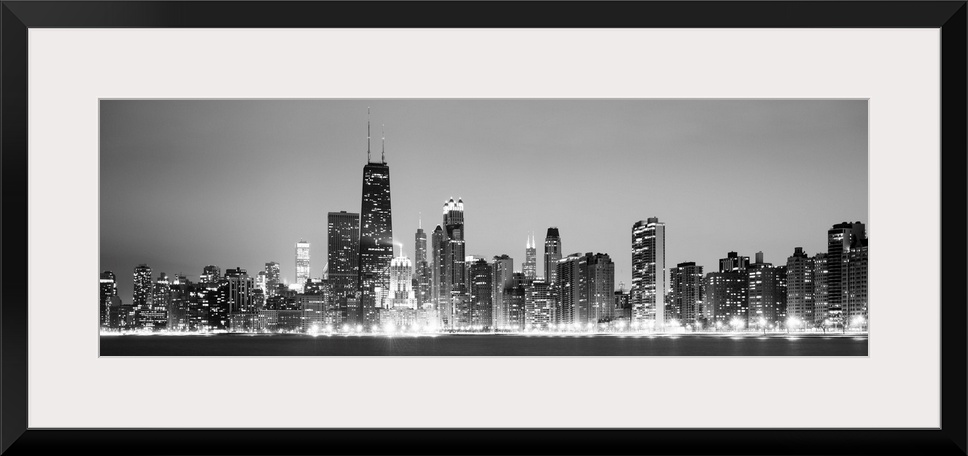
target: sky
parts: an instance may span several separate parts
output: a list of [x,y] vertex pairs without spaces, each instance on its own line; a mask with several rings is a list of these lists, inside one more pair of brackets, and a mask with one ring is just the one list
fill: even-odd
[[155,276],[183,274],[195,282],[205,265],[246,269],[253,277],[270,261],[280,262],[282,278],[295,280],[295,243],[301,239],[311,242],[311,276],[321,278],[327,255],[327,212],[360,212],[363,167],[367,160],[367,107],[370,112],[372,160],[379,161],[385,124],[385,155],[390,171],[394,239],[412,259],[418,223],[429,234],[442,220],[442,205],[451,197],[465,201],[466,254],[487,257],[508,253],[520,271],[528,236],[533,232],[538,244],[538,275],[543,276],[543,241],[548,227],[559,227],[563,253],[606,252],[615,264],[616,286],[631,287],[631,226],[637,221],[656,216],[666,224],[666,269],[691,260],[712,273],[729,250],[751,257],[760,250],[768,263],[783,264],[797,246],[812,254],[826,250],[826,229],[843,221],[868,222],[868,109],[866,100],[422,99],[330,100],[101,100],[100,110],[100,269],[116,272],[121,300],[131,302],[133,267],[145,262]]

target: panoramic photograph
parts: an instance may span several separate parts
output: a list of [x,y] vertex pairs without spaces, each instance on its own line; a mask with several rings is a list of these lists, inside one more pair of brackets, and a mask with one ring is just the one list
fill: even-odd
[[99,101],[99,287],[97,327],[103,356],[867,356],[869,331],[868,274],[868,101],[851,99],[104,99]]

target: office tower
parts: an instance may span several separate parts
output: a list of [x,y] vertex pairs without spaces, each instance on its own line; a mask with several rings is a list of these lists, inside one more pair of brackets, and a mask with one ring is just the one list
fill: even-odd
[[654,330],[662,330],[665,324],[665,294],[666,290],[665,265],[665,225],[654,216],[644,221],[639,221],[634,224],[632,230],[632,272],[633,282],[630,294],[630,298],[633,309],[633,320],[653,325]]
[[415,295],[418,307],[421,308],[426,304],[432,303],[432,294],[431,289],[433,276],[427,254],[427,236],[422,227],[422,222],[419,222],[418,229],[415,235],[414,285]]
[[165,273],[162,271],[152,285],[150,303],[148,311],[142,311],[140,314],[143,327],[149,327],[153,329],[166,329],[168,321],[168,310],[171,303],[171,292],[169,279]]
[[559,299],[558,306],[560,317],[556,323],[582,328],[612,319],[614,311],[614,265],[607,254],[589,252],[584,254],[575,253],[559,261],[558,266],[558,289]]
[[787,314],[788,318],[795,321],[804,326],[814,323],[814,307],[815,303],[814,296],[814,260],[805,253],[802,247],[796,247],[792,256],[788,257],[786,265],[787,273]]
[[170,294],[170,298],[167,313],[168,318],[167,325],[168,330],[173,331],[186,331],[188,328],[188,316],[190,305],[190,298],[192,287],[191,283],[184,274],[177,274],[171,281],[169,286]]
[[469,264],[470,300],[468,315],[464,318],[458,318],[462,323],[466,320],[468,326],[474,329],[493,329],[492,305],[493,279],[491,266],[486,259],[480,258]]
[[304,240],[299,240],[295,246],[295,266],[296,284],[301,288],[310,277],[310,244]]
[[267,296],[273,296],[277,292],[278,286],[282,283],[280,279],[280,265],[276,261],[266,262],[264,267],[266,290]]
[[368,117],[367,126],[367,163],[363,169],[360,221],[359,254],[359,286],[363,316],[366,325],[376,324],[377,315],[376,309],[383,307],[389,291],[389,269],[393,254],[390,171],[385,159],[385,140],[380,162],[371,161],[370,142],[370,125]]
[[445,307],[444,297],[449,295],[448,281],[444,280],[445,274],[445,258],[444,254],[445,236],[443,229],[441,225],[437,225],[432,234],[432,254],[433,264],[431,270],[431,299],[441,319],[440,324],[446,327],[446,317],[443,311]]
[[756,252],[756,261],[747,268],[748,327],[760,329],[769,328],[775,328],[786,320],[785,269],[777,267],[763,261],[763,252]]
[[100,274],[99,281],[99,319],[101,327],[110,327],[110,309],[112,297],[117,296],[117,286],[115,274],[111,271],[105,270]]
[[[866,291],[866,277],[862,279],[860,273],[850,271],[856,262],[866,276],[867,237],[864,224],[859,222],[844,222],[834,225],[827,233],[827,264],[829,273],[827,278],[829,311],[842,322],[849,322],[855,319],[866,317],[867,308]],[[852,293],[851,284],[863,288]],[[863,296],[863,299],[852,299],[852,295]],[[856,280],[851,281],[852,274]]]
[[528,239],[526,244],[525,261],[524,260],[522,271],[526,280],[534,280],[537,278],[536,261],[536,243],[532,234]]
[[701,309],[703,297],[702,289],[703,279],[703,266],[698,266],[693,262],[683,262],[670,270],[671,302],[669,306],[670,313],[669,317],[680,321],[683,325],[690,324],[696,326],[701,316]]
[[151,276],[151,268],[145,264],[141,264],[134,268],[133,277],[133,282],[134,286],[133,291],[132,309],[135,313],[136,325],[142,327],[147,326],[147,313],[150,312],[151,299],[153,286]]
[[493,285],[492,295],[494,327],[500,329],[505,328],[508,324],[508,302],[505,298],[506,292],[511,285],[513,276],[513,259],[506,254],[493,257],[492,269]]
[[545,330],[549,330],[553,323],[555,299],[552,295],[550,284],[545,279],[537,279],[528,283],[525,292],[525,329]]
[[447,294],[441,293],[442,311],[441,319],[448,325],[460,324],[457,317],[460,309],[468,304],[468,294],[465,262],[464,223],[464,208],[462,198],[455,201],[452,197],[443,205],[442,261],[441,280],[444,284],[441,288],[442,293],[446,287]]
[[266,281],[266,275],[265,271],[259,271],[254,281],[255,289],[261,290],[264,294],[267,290]]
[[208,265],[203,268],[203,272],[200,276],[199,283],[214,283],[219,281],[221,277],[220,267],[213,265]]
[[387,302],[387,308],[400,309],[411,309],[415,310],[417,307],[412,285],[413,265],[410,259],[401,251],[401,255],[393,259],[390,266],[390,296]]
[[558,282],[557,273],[557,266],[562,254],[562,246],[558,228],[556,227],[550,227],[547,231],[544,249],[544,270],[545,278],[552,286],[556,286]]
[[328,277],[334,300],[343,300],[347,297],[355,294],[359,281],[359,214],[342,211],[328,213],[327,233],[328,247]]

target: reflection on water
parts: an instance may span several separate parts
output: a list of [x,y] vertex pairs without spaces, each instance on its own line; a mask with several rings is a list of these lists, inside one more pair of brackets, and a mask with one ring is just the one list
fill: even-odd
[[224,334],[220,335],[192,335],[176,337],[154,336],[101,336],[100,347],[102,356],[867,356],[868,337],[855,335],[834,336],[740,335],[706,334],[658,335],[582,335],[578,337],[567,335],[519,335],[499,334],[493,335],[465,334],[417,335],[317,335]]

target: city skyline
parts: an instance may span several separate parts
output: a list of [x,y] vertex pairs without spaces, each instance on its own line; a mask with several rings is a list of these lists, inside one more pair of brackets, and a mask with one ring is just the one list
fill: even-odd
[[[514,271],[521,271],[527,239],[555,226],[561,231],[563,259],[573,253],[600,252],[610,256],[615,265],[615,285],[631,289],[631,227],[634,222],[656,216],[669,227],[665,268],[691,261],[710,270],[728,250],[746,256],[765,251],[767,262],[784,263],[797,246],[811,254],[826,251],[827,239],[818,235],[837,222],[867,219],[866,101],[694,100],[376,100],[101,101],[101,268],[118,274],[118,293],[126,303],[133,290],[125,272],[144,262],[156,273],[197,278],[204,265],[248,269],[253,276],[267,261],[279,262],[283,279],[295,280],[293,248],[300,238],[311,244],[310,278],[321,277],[327,253],[327,213],[359,211],[359,168],[366,162],[366,108],[372,106],[374,124],[388,124],[385,162],[394,166],[393,241],[414,259],[412,235],[422,223],[430,233],[440,221],[440,202],[459,197],[466,206],[466,254],[488,259],[505,253],[514,259]],[[309,128],[315,119],[330,128]],[[149,165],[159,168],[147,173],[137,171]],[[656,188],[653,193],[638,194],[642,188]],[[331,166],[311,167],[322,159]],[[536,275],[548,277],[542,265]]]

